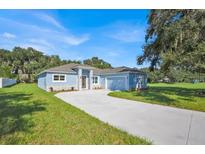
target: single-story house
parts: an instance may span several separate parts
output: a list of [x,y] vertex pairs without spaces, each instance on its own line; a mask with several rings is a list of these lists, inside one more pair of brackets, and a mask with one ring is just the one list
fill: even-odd
[[57,67],[52,68],[45,70],[38,75],[38,87],[39,87],[47,91],[51,91],[52,90],[56,91],[67,90],[73,90],[96,89],[100,89],[121,90],[129,90],[137,88],[146,88],[147,86],[147,75],[139,70],[135,68],[123,67],[119,67],[108,69],[99,69],[88,65],[80,64],[76,64],[70,63],[72,64],[68,64]]

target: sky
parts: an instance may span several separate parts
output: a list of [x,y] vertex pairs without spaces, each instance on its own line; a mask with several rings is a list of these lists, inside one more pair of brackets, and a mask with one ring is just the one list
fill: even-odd
[[119,66],[140,67],[145,67],[147,64],[140,66],[136,65],[136,57],[143,53],[142,47],[143,47],[147,25],[147,16],[150,10],[0,10],[0,48],[12,50],[16,46],[25,47],[23,48],[32,47],[40,51],[47,55],[59,55],[60,59],[82,60],[96,56],[110,63],[115,67]]

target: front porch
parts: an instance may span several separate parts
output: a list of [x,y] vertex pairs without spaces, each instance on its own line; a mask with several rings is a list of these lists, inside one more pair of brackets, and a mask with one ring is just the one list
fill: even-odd
[[92,90],[93,88],[93,71],[92,69],[82,68],[78,68],[78,88],[79,92],[81,90]]

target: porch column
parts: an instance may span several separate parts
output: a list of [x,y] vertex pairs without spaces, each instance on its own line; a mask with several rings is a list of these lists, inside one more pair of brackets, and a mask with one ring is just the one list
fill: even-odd
[[82,90],[82,69],[79,68],[78,71],[78,90]]
[[90,70],[89,77],[89,79],[90,83],[89,81],[90,85],[89,87],[91,91],[93,87],[93,70]]

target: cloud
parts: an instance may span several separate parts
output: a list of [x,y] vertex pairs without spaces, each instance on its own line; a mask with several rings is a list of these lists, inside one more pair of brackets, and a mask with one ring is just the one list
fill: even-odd
[[49,23],[57,27],[57,28],[61,28],[59,29],[65,30],[65,27],[61,24],[60,23],[59,21],[58,21],[53,17],[49,15],[41,13],[42,14],[37,14],[37,15],[40,19]]
[[13,27],[17,29],[15,30],[21,31],[23,30],[27,32],[28,33],[35,31],[35,32],[39,32],[40,34],[45,32],[49,32],[53,31],[51,32],[55,31],[48,28],[45,28],[45,27],[32,24],[28,24],[26,23],[20,22],[17,20],[10,19],[8,18],[0,17],[0,19],[1,23],[2,21],[1,26],[10,25],[8,26],[13,26]]
[[111,38],[121,41],[129,43],[133,43],[143,41],[144,39],[142,36],[144,35],[142,31],[140,30],[132,29],[134,30],[120,30],[117,32],[109,35]]
[[33,38],[28,41],[31,43],[36,44],[40,44],[44,46],[51,46],[49,47],[54,46],[52,44],[47,41],[43,39],[39,39]]
[[6,32],[5,31],[2,35],[3,38],[8,39],[15,39],[16,37],[16,35]]
[[24,47],[33,47],[33,48],[38,50],[41,51],[46,52],[48,54],[56,54],[56,49],[54,45],[54,44],[51,43],[44,39],[40,38],[33,38],[26,40],[24,44],[21,45]]
[[[89,40],[90,39],[90,35],[89,34],[75,35],[70,32],[66,31],[61,31],[57,29],[45,27],[37,25],[29,24],[6,18],[4,18],[0,17],[0,21],[6,25],[6,24],[11,25],[15,25],[14,27],[17,29],[21,36],[21,40],[28,38],[28,37],[35,38],[39,37],[43,39],[35,39],[29,40],[29,43],[35,44],[44,43],[44,47],[46,44],[47,46],[50,45],[61,44],[61,46],[69,46],[67,45],[73,46],[77,46]],[[48,41],[53,43],[48,44]]]
[[117,40],[127,43],[133,43],[140,42],[144,41],[145,31],[144,26],[140,26],[139,24],[130,22],[118,22],[107,26],[106,28],[105,26],[105,34],[106,36],[111,38]]
[[89,40],[90,39],[89,35],[85,34],[87,35],[84,35],[80,37],[72,36],[74,35],[66,36],[64,38],[65,42],[70,45],[79,45]]

